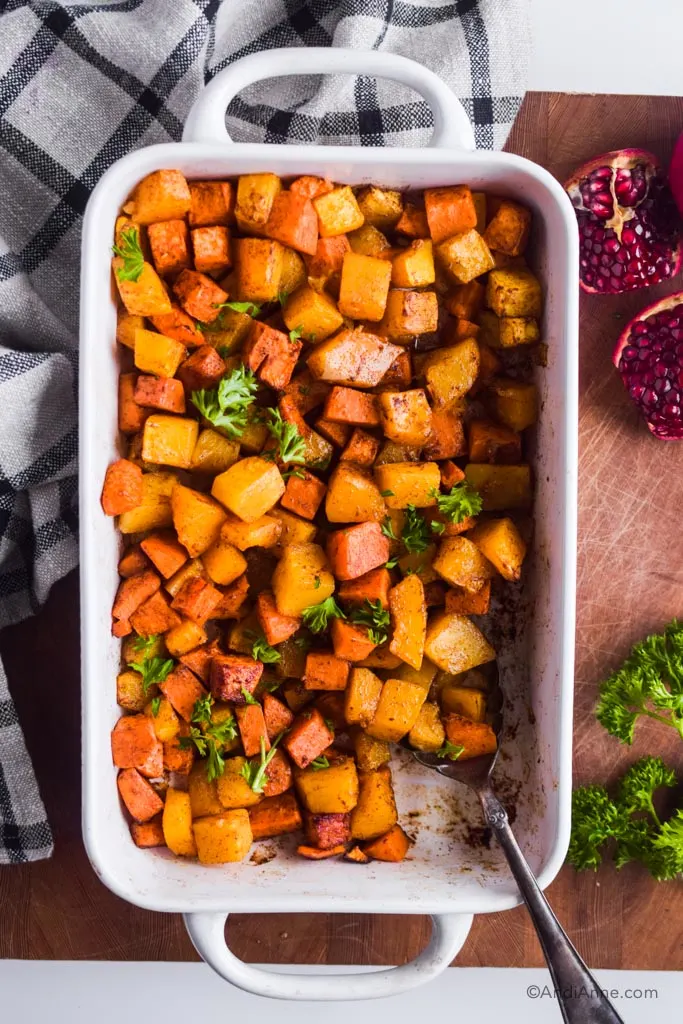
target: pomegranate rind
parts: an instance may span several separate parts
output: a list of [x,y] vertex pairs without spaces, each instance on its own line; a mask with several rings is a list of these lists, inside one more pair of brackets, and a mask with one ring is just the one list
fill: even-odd
[[683,217],[683,133],[681,133],[674,148],[669,173],[669,180],[672,193],[680,213]]

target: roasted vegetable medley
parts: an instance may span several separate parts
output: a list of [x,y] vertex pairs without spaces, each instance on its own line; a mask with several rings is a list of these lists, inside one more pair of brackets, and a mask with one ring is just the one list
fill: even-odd
[[532,216],[518,203],[458,185],[405,194],[374,186],[355,188],[308,176],[285,182],[272,173],[245,175],[234,181],[187,181],[178,170],[161,170],[140,181],[115,224],[113,275],[120,297],[117,332],[120,349],[119,424],[126,453],[106,471],[101,507],[117,520],[124,541],[111,629],[124,642],[116,696],[123,713],[112,733],[113,759],[134,842],[213,864],[244,860],[253,841],[304,830],[298,854],[315,860],[340,855],[353,862],[401,861],[411,844],[400,825],[390,776],[391,744],[407,737],[414,748],[464,760],[496,749],[496,737],[487,719],[487,691],[496,656],[485,625],[492,590],[520,579],[533,489],[523,435],[536,421],[537,399],[531,368],[540,351],[541,285],[523,259]]

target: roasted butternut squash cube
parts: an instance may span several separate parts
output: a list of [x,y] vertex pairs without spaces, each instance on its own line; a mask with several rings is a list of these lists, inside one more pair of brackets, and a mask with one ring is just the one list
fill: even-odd
[[500,199],[497,204],[497,208],[485,230],[484,237],[490,248],[510,256],[519,256],[525,251],[529,235],[531,220],[531,214],[528,209],[508,199]]
[[540,340],[540,328],[537,320],[531,317],[504,317],[499,320],[500,328],[499,340],[501,348],[508,348],[528,344],[534,344]]
[[423,657],[422,664],[418,670],[405,663],[401,663],[394,673],[392,671],[392,677],[409,681],[421,686],[428,692],[437,674],[437,666],[432,663],[428,659]]
[[178,856],[186,856],[193,857],[197,855],[197,849],[192,828],[192,816],[190,798],[188,793],[170,786],[166,793],[162,817],[162,824],[165,842],[169,849]]
[[357,724],[365,729],[373,719],[379,700],[383,684],[382,680],[367,668],[353,667],[346,687],[344,712],[347,723],[351,725]]
[[445,597],[445,611],[464,615],[484,615],[488,613],[490,605],[491,584],[489,580],[476,592],[472,592],[459,588],[454,588],[447,591]]
[[199,862],[203,864],[222,864],[242,861],[248,854],[253,838],[249,815],[246,809],[235,809],[221,814],[204,817],[194,821],[193,828]]
[[424,365],[424,374],[428,389],[435,403],[440,406],[451,406],[467,394],[474,384],[479,373],[480,361],[479,347],[475,339],[470,338],[459,343],[430,353]]
[[441,541],[432,564],[441,577],[454,586],[461,587],[470,592],[478,592],[486,581],[495,575],[495,568],[472,541],[462,535],[454,537],[444,537]]
[[190,800],[193,819],[221,813],[224,807],[218,799],[216,780],[208,780],[206,766],[203,762],[195,762],[188,776],[188,793]]
[[409,391],[395,392],[383,392],[379,397],[379,404],[382,428],[386,437],[400,444],[422,446],[427,443],[432,432],[432,411],[422,388]]
[[497,349],[501,348],[500,335],[500,318],[495,314],[489,310],[481,310],[477,315],[476,321],[480,329],[478,337],[479,341],[493,349]]
[[150,173],[137,185],[124,209],[138,224],[147,225],[157,222],[184,218],[190,209],[191,203],[190,189],[184,176],[180,171],[163,169]]
[[217,538],[221,527],[226,518],[226,514],[223,508],[209,496],[179,484],[173,490],[171,497],[173,524],[181,544],[185,547],[192,558],[196,557],[206,551]]
[[371,321],[380,321],[384,315],[392,272],[392,265],[386,260],[349,251],[344,257],[342,268],[339,298],[339,311],[343,316]]
[[388,294],[385,313],[381,323],[381,329],[390,338],[402,339],[414,335],[418,335],[436,331],[438,324],[438,302],[436,292],[428,291],[401,290],[391,288]]
[[370,521],[381,522],[386,514],[385,503],[376,484],[370,475],[352,463],[340,462],[330,477],[325,503],[325,512],[328,520],[333,523],[360,523]]
[[395,227],[396,232],[411,238],[429,238],[429,228],[425,211],[419,208],[412,203],[407,202],[404,207],[403,212]]
[[425,587],[429,584],[441,580],[433,566],[433,560],[436,554],[436,544],[429,544],[424,551],[407,553],[398,558],[398,567],[404,575],[418,574]]
[[384,496],[384,501],[388,509],[403,509],[410,505],[420,508],[436,504],[435,493],[439,491],[440,483],[440,474],[438,464],[434,462],[418,463],[400,462],[375,466],[374,475],[378,489]]
[[318,217],[319,233],[321,237],[328,237],[347,233],[360,227],[364,222],[364,218],[354,194],[350,186],[338,186],[329,192],[315,197],[312,201]]
[[528,508],[532,500],[531,471],[529,465],[506,465],[468,464],[465,469],[467,481],[482,497],[484,511],[499,511],[518,508]]
[[236,279],[237,295],[240,301],[249,301],[259,304],[277,301],[280,292],[284,261],[284,248],[281,243],[273,240],[254,238],[235,239],[236,265]]
[[409,732],[417,720],[420,708],[425,701],[427,694],[423,687],[408,681],[389,678],[385,683],[372,721],[366,730],[371,737],[389,742],[396,742]]
[[202,562],[199,558],[193,558],[188,562],[169,579],[165,583],[166,590],[174,597],[178,594],[188,579],[197,578],[208,579],[207,575]]
[[440,708],[436,703],[426,702],[422,706],[415,722],[408,735],[408,740],[411,746],[420,751],[433,753],[437,751],[443,746],[445,738],[445,730],[441,720]]
[[292,294],[307,282],[307,269],[304,260],[300,254],[289,248],[284,247],[282,271],[280,282],[280,295],[283,299]]
[[143,329],[139,329],[135,331],[134,352],[135,366],[143,372],[169,378],[174,376],[181,362],[188,355],[185,347],[177,341],[160,334]]
[[395,190],[382,189],[376,186],[371,185],[360,189],[357,195],[358,205],[365,219],[365,223],[373,226],[384,232],[390,231],[394,229],[403,211],[403,201],[401,193]]
[[419,239],[412,242],[408,248],[400,251],[395,255],[392,261],[392,267],[391,284],[399,288],[416,288],[425,287],[435,282],[435,271],[432,242],[427,239]]
[[384,765],[375,771],[361,773],[359,777],[359,786],[358,801],[351,814],[351,832],[354,839],[362,840],[375,838],[385,833],[396,824],[398,817],[389,768]]
[[358,802],[359,781],[355,763],[351,757],[344,757],[331,763],[329,768],[318,772],[311,768],[295,771],[295,785],[299,799],[310,814],[337,814],[351,812]]
[[146,462],[189,469],[192,462],[192,454],[196,444],[199,426],[196,420],[165,414],[153,414],[146,419],[143,432],[142,458]]
[[540,318],[542,311],[542,294],[540,282],[528,268],[518,267],[491,270],[487,284],[486,305],[500,317],[527,317]]
[[353,737],[354,751],[358,768],[362,772],[374,771],[391,760],[391,751],[389,745],[386,741],[376,739],[361,729],[357,729]]
[[522,566],[526,553],[526,546],[517,528],[510,518],[488,520],[478,525],[469,533],[469,538],[480,550],[485,557],[507,581],[519,581]]
[[364,388],[373,387],[381,381],[393,363],[400,355],[402,350],[380,338],[359,328],[351,329],[344,328],[321,344],[317,345],[307,360],[307,364],[314,377],[327,382]]
[[385,235],[375,227],[369,224],[365,224],[348,235],[348,241],[351,251],[363,255],[377,257],[390,254],[391,247]]
[[300,332],[300,336],[309,341],[316,343],[323,341],[340,328],[343,323],[343,317],[332,299],[324,293],[320,293],[305,285],[288,298],[282,310],[282,315],[288,330]]
[[441,704],[444,713],[456,713],[475,722],[483,722],[486,714],[486,694],[480,690],[451,684],[447,684],[442,688],[440,696]]
[[483,420],[471,420],[468,427],[469,455],[469,462],[509,464],[516,464],[520,462],[521,456],[521,437],[519,433],[505,426]]
[[482,310],[485,296],[485,286],[479,281],[473,280],[465,284],[459,285],[447,296],[444,303],[449,313],[456,317],[471,322],[475,321]]
[[277,502],[285,491],[285,484],[278,468],[274,463],[259,457],[248,457],[239,461],[214,479],[211,493],[227,508],[245,522],[252,523],[269,511]]
[[282,530],[282,526],[279,520],[269,515],[262,516],[250,523],[246,523],[237,517],[229,514],[221,529],[221,538],[226,542],[235,546],[238,550],[244,551],[252,547],[268,548],[272,547],[278,542]]
[[203,562],[209,576],[213,582],[223,585],[229,585],[247,570],[247,561],[237,548],[220,536],[203,554]]
[[170,655],[177,658],[189,652],[207,641],[207,635],[202,626],[190,619],[185,619],[178,625],[165,634],[166,647]]
[[239,756],[226,758],[224,772],[216,781],[218,799],[223,807],[230,810],[250,807],[260,802],[263,798],[261,794],[255,793],[241,773],[246,763],[246,758]]
[[424,196],[426,215],[432,241],[436,244],[476,226],[477,216],[470,188],[466,185],[458,185],[425,190]]
[[321,603],[333,594],[335,586],[334,578],[329,570],[325,553],[319,545],[311,543],[291,544],[285,548],[273,574],[272,587],[278,610],[284,615],[299,616],[305,608]]
[[177,478],[175,474],[168,472],[143,473],[142,482],[142,498],[140,503],[136,508],[122,514],[118,520],[118,529],[124,534],[136,533],[162,527],[172,526],[171,500],[171,493],[177,482]]
[[496,656],[495,651],[478,628],[467,617],[447,612],[443,612],[431,617],[428,623],[425,644],[425,654],[441,670],[455,675],[494,660]]
[[204,329],[200,344],[207,343],[229,355],[239,350],[251,330],[253,319],[249,314],[226,308],[221,309],[218,318]]
[[327,238],[318,238],[315,253],[307,256],[305,260],[308,276],[311,280],[316,282],[316,287],[320,282],[325,286],[338,286],[344,255],[351,250],[346,234]]
[[493,257],[483,238],[474,228],[461,234],[455,235],[441,243],[436,250],[438,259],[456,283],[465,284],[494,268],[495,264]]
[[512,430],[519,432],[535,424],[538,417],[538,392],[535,384],[499,378],[491,383],[490,387],[492,408],[496,418]]
[[410,574],[389,591],[389,604],[391,616],[392,636],[389,647],[390,651],[418,671],[422,665],[427,618],[424,587],[421,578],[416,574]]
[[124,308],[118,310],[117,317],[116,340],[121,344],[130,349],[134,349],[136,330],[144,328],[145,318],[141,316],[129,314]]
[[459,760],[465,760],[482,755],[495,753],[497,746],[496,736],[490,725],[484,722],[478,723],[451,712],[443,718],[447,740],[454,745],[464,747],[463,751],[460,755]]
[[282,190],[282,184],[278,176],[272,173],[242,175],[238,178],[235,209],[235,217],[240,231],[246,234],[262,234],[269,218],[275,198]]
[[318,529],[314,524],[279,506],[270,510],[269,517],[279,525],[279,534],[274,546],[277,553],[281,553],[288,544],[301,544],[313,541]]
[[121,300],[128,314],[144,317],[149,317],[170,313],[172,308],[171,301],[161,279],[151,264],[147,262],[143,263],[142,271],[136,281],[120,277],[124,270],[124,261],[119,257],[115,257],[112,261],[114,276]]
[[190,468],[194,471],[214,475],[220,474],[236,462],[239,457],[239,441],[229,439],[212,429],[208,428],[202,430],[198,437],[192,456]]

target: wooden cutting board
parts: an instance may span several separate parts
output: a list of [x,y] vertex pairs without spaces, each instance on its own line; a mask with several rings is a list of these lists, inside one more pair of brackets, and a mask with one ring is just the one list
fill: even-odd
[[[653,440],[630,405],[609,357],[625,320],[658,295],[581,298],[580,512],[575,734],[575,769],[577,783],[614,779],[642,753],[658,751],[683,773],[683,743],[660,726],[642,726],[632,750],[609,737],[592,716],[597,685],[623,658],[633,642],[683,613],[683,446]],[[182,960],[196,958],[179,917],[143,912],[118,899],[101,885],[90,868],[80,838],[79,778],[80,760],[78,616],[78,583],[75,574],[56,587],[41,615],[0,634],[0,648],[55,834],[56,852],[52,861],[0,869],[0,958]],[[683,883],[655,883],[638,867],[630,867],[617,874],[611,867],[582,876],[565,867],[547,894],[584,958],[594,967],[682,970],[683,966]],[[539,162],[563,180],[581,161],[603,151],[626,146],[648,147],[667,160],[674,140],[683,125],[683,98],[586,96],[531,94],[525,100],[507,148]],[[230,920],[230,944],[237,955],[256,962],[391,964],[414,957],[427,941],[429,926],[424,918],[339,915],[242,915]],[[477,919],[457,963],[464,966],[532,966],[542,964],[541,950],[522,908]]]

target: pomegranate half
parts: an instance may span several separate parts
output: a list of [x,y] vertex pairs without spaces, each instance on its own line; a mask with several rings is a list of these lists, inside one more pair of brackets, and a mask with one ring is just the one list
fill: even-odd
[[640,149],[625,149],[603,154],[582,165],[565,184],[577,216],[580,239],[580,283],[584,290],[592,293],[613,294],[635,290],[672,278],[681,266],[680,219],[663,171],[654,155]]
[[683,440],[683,291],[653,303],[632,319],[621,334],[613,355],[613,360],[632,399],[639,408],[654,436],[663,440]]

